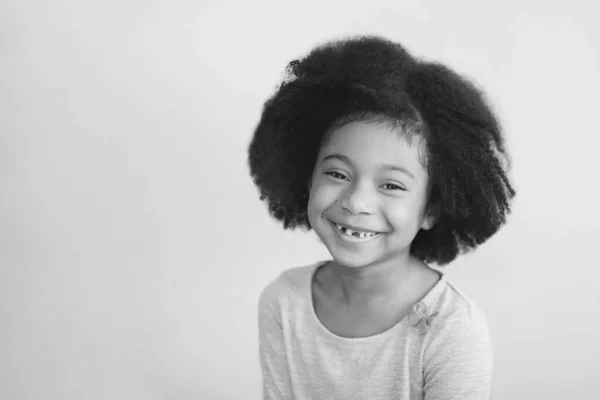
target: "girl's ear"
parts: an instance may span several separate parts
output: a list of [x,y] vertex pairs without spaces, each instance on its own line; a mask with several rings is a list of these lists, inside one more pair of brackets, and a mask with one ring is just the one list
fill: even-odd
[[439,218],[440,214],[440,208],[439,203],[430,206],[424,218],[423,219],[421,226],[422,229],[427,230],[431,229],[435,224]]

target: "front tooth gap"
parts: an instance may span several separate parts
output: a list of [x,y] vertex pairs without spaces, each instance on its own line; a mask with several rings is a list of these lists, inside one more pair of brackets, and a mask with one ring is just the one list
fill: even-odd
[[372,237],[377,233],[369,232],[360,232],[354,231],[352,230],[336,224],[336,227],[341,231],[346,234],[350,236],[356,236],[360,238]]

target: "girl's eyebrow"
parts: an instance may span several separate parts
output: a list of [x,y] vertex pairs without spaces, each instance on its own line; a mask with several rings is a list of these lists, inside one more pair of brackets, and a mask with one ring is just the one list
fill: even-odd
[[332,153],[323,158],[324,159],[320,162],[323,163],[330,159],[336,159],[344,162],[351,165],[352,164],[350,160],[347,156],[337,153]]
[[[412,179],[416,179],[414,175],[407,169],[400,166],[388,164],[378,164],[378,169],[385,171],[397,171],[402,173],[412,178]],[[336,159],[344,162],[352,166],[351,160],[346,156],[342,154],[337,153],[333,153],[323,158],[322,163],[330,159]]]
[[415,177],[410,171],[405,168],[399,166],[387,164],[380,164],[378,165],[379,169],[386,171],[398,171],[407,175],[413,179],[415,179]]

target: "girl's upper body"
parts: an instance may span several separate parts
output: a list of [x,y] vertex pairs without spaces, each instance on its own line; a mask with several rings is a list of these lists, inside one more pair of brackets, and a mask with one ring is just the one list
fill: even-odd
[[263,374],[263,393],[265,399],[413,400],[464,400],[489,398],[492,367],[492,351],[485,315],[442,273],[426,294],[408,310],[401,311],[376,330],[370,330],[368,322],[364,326],[356,319],[344,328],[325,309],[330,302],[320,289],[317,275],[325,270],[326,262],[308,266],[293,268],[284,272],[262,291],[259,302],[260,359]]
[[251,173],[272,215],[287,228],[302,227],[314,230],[333,258],[324,265],[290,269],[269,285],[260,296],[260,345],[265,399],[337,398],[342,399],[487,399],[490,391],[491,351],[486,322],[481,312],[442,275],[429,267],[428,263],[448,264],[460,253],[473,249],[493,235],[504,222],[514,192],[504,171],[506,155],[498,123],[476,87],[443,66],[414,59],[399,45],[380,38],[368,37],[330,43],[312,51],[305,59],[289,63],[289,76],[266,105],[249,149]]

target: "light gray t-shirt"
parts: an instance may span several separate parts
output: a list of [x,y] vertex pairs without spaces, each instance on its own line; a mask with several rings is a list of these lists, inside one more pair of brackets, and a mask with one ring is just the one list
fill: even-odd
[[377,335],[359,338],[344,338],[329,331],[316,316],[312,300],[312,277],[322,262],[308,266],[296,267],[285,271],[263,289],[259,299],[259,335],[260,361],[263,379],[263,398],[271,400],[287,399],[304,400],[418,400],[478,400],[489,399],[493,359],[490,337],[485,316],[442,272],[442,277],[424,298],[414,305],[409,315],[391,328]]

